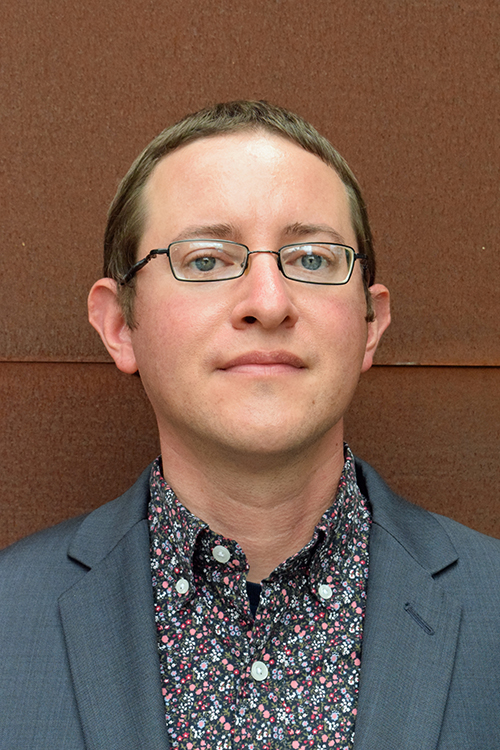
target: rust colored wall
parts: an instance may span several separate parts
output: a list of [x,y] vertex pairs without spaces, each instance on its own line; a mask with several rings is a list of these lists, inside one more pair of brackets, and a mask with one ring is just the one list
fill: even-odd
[[101,240],[107,207],[120,179],[139,150],[164,126],[207,103],[241,97],[265,98],[300,112],[330,138],[352,166],[364,187],[377,243],[380,278],[393,294],[393,324],[380,350],[377,367],[365,377],[346,424],[352,447],[378,467],[394,487],[411,499],[500,537],[498,489],[500,352],[498,284],[499,190],[498,6],[495,0],[381,0],[371,3],[353,1],[243,0],[171,0],[167,3],[94,2],[82,6],[62,0],[37,4],[7,0],[0,9],[1,100],[0,259],[2,274],[0,313],[1,472],[5,490],[0,501],[0,545],[62,518],[94,507],[124,489],[157,450],[154,422],[137,380],[116,373],[86,320],[85,301],[88,288],[101,272]]

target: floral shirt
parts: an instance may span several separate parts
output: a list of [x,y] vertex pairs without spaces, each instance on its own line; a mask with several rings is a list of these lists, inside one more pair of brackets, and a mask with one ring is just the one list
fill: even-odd
[[151,473],[150,530],[152,575],[160,664],[168,734],[172,748],[187,750],[254,750],[352,748],[360,672],[362,635],[368,567],[368,545],[371,516],[356,481],[353,456],[346,445],[346,459],[334,503],[322,516],[308,545],[278,566],[263,582],[256,616],[252,615],[246,585],[248,566],[243,550],[236,541],[219,536],[183,506],[162,476],[160,458],[154,463]]

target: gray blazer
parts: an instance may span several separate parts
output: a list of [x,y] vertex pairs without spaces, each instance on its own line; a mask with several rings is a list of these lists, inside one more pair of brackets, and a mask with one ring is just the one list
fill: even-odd
[[[127,493],[83,518],[74,519],[17,543],[0,554],[0,750],[163,750],[168,748],[154,623],[147,520],[148,469]],[[393,494],[372,468],[359,461],[357,477],[373,508],[373,524],[370,543],[370,570],[355,745],[356,750],[499,750],[500,742],[500,542],[410,504]]]

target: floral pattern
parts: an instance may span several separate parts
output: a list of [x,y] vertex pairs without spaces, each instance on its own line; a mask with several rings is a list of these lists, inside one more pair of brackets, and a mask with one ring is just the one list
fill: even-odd
[[[353,456],[346,445],[346,460],[333,505],[321,518],[308,545],[280,565],[263,581],[257,613],[253,619],[246,589],[247,561],[237,542],[218,535],[183,506],[162,476],[160,458],[152,466],[150,513],[151,562],[159,654],[168,734],[172,747],[187,750],[252,750],[352,748],[353,744],[361,658],[362,633],[368,571],[369,510],[356,482]],[[222,560],[213,555],[215,547],[223,547]]]

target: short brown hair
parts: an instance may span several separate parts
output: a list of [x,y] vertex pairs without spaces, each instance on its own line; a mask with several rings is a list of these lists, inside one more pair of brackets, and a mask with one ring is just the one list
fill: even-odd
[[[345,186],[349,200],[353,225],[358,245],[358,251],[369,258],[365,263],[363,276],[367,303],[367,320],[374,319],[368,287],[374,283],[375,273],[375,259],[372,236],[365,203],[358,182],[344,159],[322,135],[309,123],[299,116],[283,108],[261,101],[240,100],[215,105],[188,115],[175,124],[162,131],[144,150],[134,162],[121,182],[109,210],[104,242],[104,275],[112,278],[119,282],[137,259],[137,253],[143,229],[144,213],[142,198],[144,187],[154,168],[162,158],[181,146],[202,138],[235,131],[253,129],[262,129],[292,140],[307,151],[316,155],[335,170]],[[120,287],[120,299],[128,326],[133,326],[134,279],[128,284]]]

